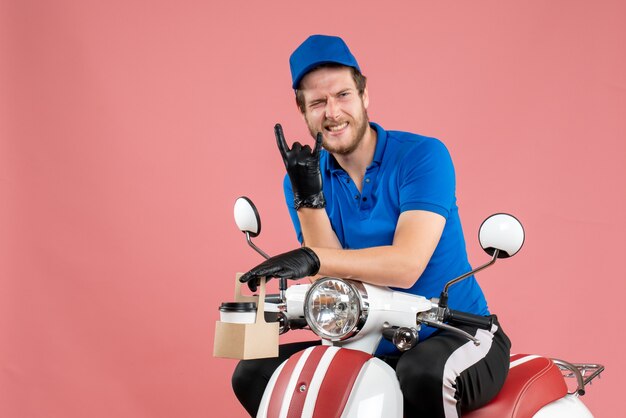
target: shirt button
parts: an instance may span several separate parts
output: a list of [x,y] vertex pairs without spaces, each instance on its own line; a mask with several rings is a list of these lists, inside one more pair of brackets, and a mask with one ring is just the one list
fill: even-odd
[[358,200],[359,198],[359,196],[357,195],[355,195],[355,199]]
[[362,199],[363,201],[367,201],[367,197],[363,197]]
[[370,181],[369,177],[368,179],[367,177],[365,180],[366,183],[369,183]]

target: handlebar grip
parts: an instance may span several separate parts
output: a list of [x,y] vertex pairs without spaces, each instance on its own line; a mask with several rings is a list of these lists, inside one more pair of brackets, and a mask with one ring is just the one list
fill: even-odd
[[267,303],[279,304],[283,302],[279,294],[267,294],[264,300]]
[[482,316],[463,312],[454,310],[448,310],[447,315],[446,321],[450,324],[455,325],[465,325],[474,326],[481,329],[490,330],[494,322],[494,316]]

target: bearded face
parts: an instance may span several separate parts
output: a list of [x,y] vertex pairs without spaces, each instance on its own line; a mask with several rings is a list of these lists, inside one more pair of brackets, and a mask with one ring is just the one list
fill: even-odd
[[362,140],[367,130],[369,123],[367,112],[368,101],[367,90],[360,94],[357,89],[350,69],[345,67],[337,68],[321,68],[306,75],[302,81],[301,86],[305,101],[304,117],[311,135],[315,138],[318,132],[323,132],[323,147],[333,154],[348,155],[356,149]]

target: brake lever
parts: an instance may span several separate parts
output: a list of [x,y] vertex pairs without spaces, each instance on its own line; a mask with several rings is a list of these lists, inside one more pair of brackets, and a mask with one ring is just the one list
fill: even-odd
[[462,336],[473,342],[475,346],[480,346],[480,341],[468,333],[462,330],[442,322],[437,319],[432,320],[428,318],[428,312],[422,312],[417,315],[417,322],[422,324],[440,329],[447,330],[453,332]]

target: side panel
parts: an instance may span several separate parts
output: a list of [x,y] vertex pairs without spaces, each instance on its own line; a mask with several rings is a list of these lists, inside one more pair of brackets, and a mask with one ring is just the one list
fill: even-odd
[[402,418],[403,414],[403,399],[400,387],[394,370],[384,362],[377,358],[371,358],[363,367],[355,383],[341,418],[377,418],[381,417],[390,418]]
[[332,416],[355,417],[379,417],[402,418],[402,395],[394,370],[382,361],[362,352],[334,347],[318,346],[311,347],[296,354],[281,365],[272,376],[263,396],[257,417],[282,418],[324,418]]
[[538,411],[532,418],[594,418],[591,413],[577,396],[572,395],[568,395],[547,405]]
[[283,369],[285,365],[286,361],[284,361],[275,371],[269,381],[265,391],[264,392],[257,415],[260,418],[264,418],[268,416],[267,414],[269,402],[272,393],[275,387],[276,381],[278,377]]
[[287,360],[273,374],[264,393],[257,417],[282,418],[290,418],[339,416],[347,401],[352,388],[364,364],[371,359],[370,355],[358,351],[325,346],[315,346],[297,353]]

